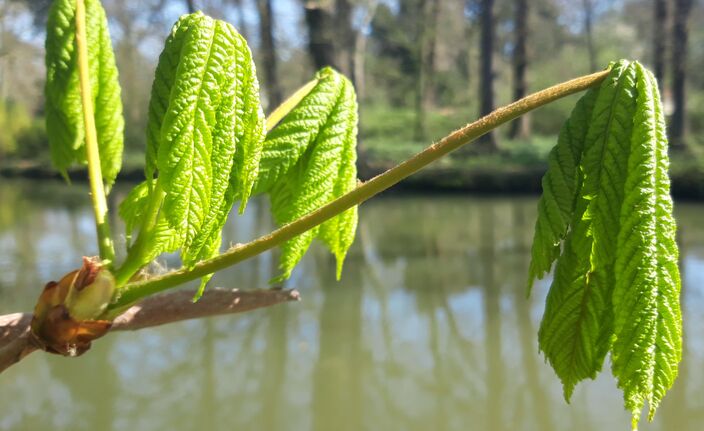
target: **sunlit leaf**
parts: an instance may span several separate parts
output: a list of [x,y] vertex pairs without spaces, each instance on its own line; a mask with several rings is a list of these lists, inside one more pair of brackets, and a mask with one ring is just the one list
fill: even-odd
[[[45,87],[47,136],[50,145],[53,164],[66,177],[68,168],[74,164],[86,164],[84,120],[78,74],[75,32],[75,14],[76,2],[72,0],[55,0],[52,5],[48,16],[47,29],[46,58],[47,78]],[[121,167],[124,123],[118,78],[105,12],[98,0],[85,0],[87,41],[89,72],[102,173],[105,185],[112,185]]]
[[[540,348],[564,384],[565,397],[569,399],[576,384],[587,377],[594,378],[601,368],[606,353],[611,351],[613,372],[624,392],[626,408],[632,412],[635,426],[646,401],[649,405],[651,419],[658,404],[675,379],[681,354],[681,318],[679,304],[680,279],[677,264],[678,251],[675,241],[675,226],[669,189],[667,146],[662,109],[654,77],[637,62],[621,61],[612,65],[610,74],[595,93],[586,95],[572,114],[551,157],[549,169],[544,179],[544,194],[540,202],[530,277],[542,276],[557,259],[555,274],[548,296],[539,335]],[[569,153],[563,146],[568,140],[576,142],[572,149],[582,154]]]
[[[318,72],[314,81],[306,85],[274,112],[274,128],[268,132],[261,161],[260,172],[255,188],[259,192],[266,192],[271,196],[272,210],[277,223],[283,225],[309,213],[356,187],[356,164],[357,106],[353,87],[349,80],[329,67]],[[337,274],[339,278],[346,253],[354,238],[357,221],[356,207],[335,216],[325,223],[288,241],[282,247],[280,268],[282,273],[278,280],[286,279],[307,250],[314,238],[320,238],[335,255],[337,260]]]
[[[264,135],[264,120],[259,101],[256,73],[250,51],[245,41],[230,24],[196,13],[183,16],[175,25],[160,57],[152,90],[147,138],[146,176],[150,179],[146,188],[146,203],[141,204],[147,221],[141,232],[152,237],[151,241],[138,240],[134,248],[141,265],[148,263],[148,259],[176,245],[186,267],[218,254],[221,241],[221,231],[235,200],[240,198],[243,208],[257,174]],[[128,214],[138,210],[126,207],[122,212]],[[155,238],[152,231],[161,232]]]

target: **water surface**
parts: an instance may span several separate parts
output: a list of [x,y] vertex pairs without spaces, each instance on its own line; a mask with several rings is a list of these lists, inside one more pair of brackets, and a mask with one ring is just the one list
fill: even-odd
[[[75,360],[37,353],[0,376],[0,430],[378,430],[564,430],[628,429],[630,421],[610,372],[578,386],[570,406],[563,401],[559,381],[537,351],[537,332],[548,284],[540,282],[529,300],[524,293],[536,201],[534,197],[481,197],[390,194],[361,206],[358,235],[345,266],[342,281],[334,281],[334,260],[318,244],[311,249],[285,287],[300,289],[304,301],[240,315],[190,321],[131,333],[112,334],[97,342],[89,353]],[[0,314],[31,309],[44,283],[78,267],[82,255],[96,254],[92,217],[85,186],[0,179]],[[704,272],[704,204],[676,204],[680,230],[684,286],[685,356],[677,383],[664,401],[653,424],[642,423],[643,430],[699,430],[704,419],[704,320],[702,316]],[[276,271],[276,254],[268,253],[216,275],[211,285],[245,288],[265,287]],[[224,231],[226,245],[245,241],[272,230],[272,223],[265,200],[253,200],[244,216],[233,216]],[[125,189],[113,192],[113,204],[124,197]],[[172,268],[179,263],[170,257],[163,264]]]

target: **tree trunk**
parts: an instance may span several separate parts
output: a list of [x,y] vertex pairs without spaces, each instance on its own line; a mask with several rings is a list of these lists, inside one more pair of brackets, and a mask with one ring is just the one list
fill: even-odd
[[470,100],[477,98],[475,92],[471,90],[473,76],[472,69],[472,52],[471,47],[474,42],[475,34],[475,26],[469,20],[465,20],[461,37],[463,38],[464,42],[459,49],[460,51],[457,62],[458,71],[465,85],[468,96]]
[[666,29],[667,25],[668,13],[667,0],[654,0],[653,30],[653,64],[654,74],[661,90],[663,89],[665,74],[665,64],[667,41],[667,34]]
[[672,44],[673,49],[672,56],[672,90],[674,109],[670,125],[670,131],[671,145],[673,149],[681,150],[684,149],[684,140],[686,129],[686,120],[685,116],[686,96],[685,90],[686,76],[688,32],[687,23],[692,4],[692,0],[675,0],[674,5]]
[[584,31],[585,31],[587,47],[589,59],[590,72],[593,72],[597,70],[596,48],[595,49],[593,38],[593,9],[592,0],[583,0],[584,18]]
[[353,72],[354,70],[354,56],[355,32],[352,27],[352,5],[350,0],[335,0],[334,26],[335,48],[337,59],[336,63],[339,67],[339,71],[350,78],[354,82]]
[[196,10],[194,2],[194,0],[186,0],[186,4],[188,12],[190,13],[194,13]]
[[278,106],[282,101],[282,93],[277,73],[277,62],[275,42],[273,35],[273,20],[271,0],[257,0],[257,5],[259,13],[260,23],[261,53],[261,57],[264,70],[265,84],[268,100],[268,107],[269,111]]
[[237,20],[236,18],[237,28],[238,32],[247,40],[249,39],[250,32],[245,19],[244,8],[242,0],[233,0],[234,5],[237,12]]
[[6,27],[5,22],[7,15],[7,10],[9,7],[9,3],[5,2],[0,3],[1,8],[0,9],[0,103],[4,103],[8,97],[9,81],[8,71],[9,59],[7,53],[8,50],[7,43],[8,36],[5,30]]
[[366,30],[370,25],[374,17],[378,4],[378,0],[371,0],[367,3],[365,12],[361,23],[360,30],[356,32],[355,38],[353,62],[354,67],[353,72],[352,79],[355,85],[359,101],[364,99],[366,91],[365,84],[365,73],[366,55],[367,41],[368,39]]
[[437,28],[437,22],[439,14],[439,0],[422,0],[420,3],[418,28],[422,29],[419,42],[419,60],[416,101],[416,121],[415,136],[416,140],[423,141],[428,138],[426,120],[428,110],[434,105],[434,93],[433,78],[435,59],[435,51]]
[[333,19],[331,11],[324,6],[321,1],[307,1],[305,4],[305,21],[308,28],[309,39],[308,46],[310,56],[316,70],[326,66],[332,66],[337,68],[337,63],[335,57]]
[[[493,83],[494,79],[493,64],[494,38],[494,0],[481,0],[480,5],[481,9],[480,22],[481,26],[480,49],[480,77],[479,84],[480,106],[480,115],[483,116],[488,114],[494,110],[494,102]],[[494,152],[498,150],[495,134],[493,131],[480,138],[474,146],[477,152],[487,153],[488,152]]]
[[[518,100],[526,96],[527,89],[526,78],[527,56],[527,52],[526,48],[528,33],[527,23],[528,19],[528,0],[516,0],[514,4],[515,8],[514,27],[515,25],[515,39],[512,59],[513,67],[513,101]],[[513,139],[520,137],[525,137],[529,134],[528,125],[528,116],[524,115],[512,122],[509,135]]]

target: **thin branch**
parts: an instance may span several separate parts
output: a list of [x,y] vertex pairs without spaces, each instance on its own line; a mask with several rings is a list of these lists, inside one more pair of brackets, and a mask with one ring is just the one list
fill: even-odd
[[240,313],[281,303],[301,300],[298,291],[274,289],[268,290],[232,290],[215,288],[207,290],[197,302],[193,302],[195,291],[190,290],[177,292],[151,297],[132,307],[114,320],[111,330],[122,331],[142,329],[180,321],[226,314]]
[[[188,290],[153,296],[130,308],[114,320],[111,331],[132,331],[180,321],[228,314],[241,313],[282,303],[301,300],[298,291],[273,289],[247,290],[213,288],[207,290],[198,302],[192,303],[195,291]],[[30,333],[32,313],[15,313],[0,316],[0,373],[38,349]]]
[[97,233],[100,258],[113,264],[116,259],[107,216],[108,210],[103,182],[95,121],[89,72],[85,9],[84,0],[76,0],[76,37],[79,77],[84,121],[86,148],[86,156],[88,164],[89,180]]
[[538,92],[496,110],[482,118],[459,129],[397,166],[377,176],[348,193],[307,215],[271,233],[246,244],[234,247],[219,256],[202,261],[191,268],[185,268],[145,280],[125,285],[119,298],[110,306],[110,310],[119,310],[130,305],[143,298],[153,294],[218,271],[248,259],[274,247],[322,223],[340,213],[373,197],[452,151],[476,139],[501,125],[537,108],[556,100],[590,88],[600,84],[610,72],[606,70],[568,81]]

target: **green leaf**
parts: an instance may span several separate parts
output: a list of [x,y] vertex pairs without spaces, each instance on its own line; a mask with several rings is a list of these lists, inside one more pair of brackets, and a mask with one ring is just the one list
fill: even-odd
[[234,199],[240,199],[239,213],[243,213],[259,173],[260,161],[263,149],[266,132],[265,119],[259,97],[259,86],[256,75],[256,71],[252,55],[243,37],[236,38],[237,46],[237,54],[242,58],[237,63],[237,80],[243,84],[237,86],[237,99],[243,102],[237,106],[236,117],[238,126],[235,130],[236,141],[240,144],[236,153],[230,183],[240,185],[237,187],[231,187],[226,194],[225,200],[228,212]]
[[190,26],[197,24],[200,18],[199,14],[182,15],[175,24],[165,42],[165,46],[159,58],[152,87],[148,111],[149,115],[147,127],[145,177],[149,179],[153,178],[157,167],[157,154],[161,138],[161,129],[166,112],[169,107],[171,92],[176,76],[177,69],[180,61],[183,42]]
[[612,369],[624,394],[626,408],[631,411],[636,422],[646,401],[649,405],[651,419],[663,395],[671,386],[677,374],[677,365],[681,357],[681,316],[679,306],[680,279],[677,264],[678,253],[675,241],[675,227],[669,190],[667,151],[662,110],[655,81],[651,74],[636,63],[638,96],[636,113],[633,119],[634,129],[630,142],[630,151],[624,201],[620,214],[620,230],[617,241],[618,254],[616,258],[614,294],[613,298],[615,318],[614,323],[615,340],[612,351]]
[[[147,185],[148,215],[140,233],[145,238],[151,237],[164,246],[155,249],[166,251],[164,247],[180,247],[183,264],[190,267],[199,261],[217,255],[221,241],[221,231],[235,200],[240,198],[243,209],[257,174],[264,137],[264,117],[259,101],[259,89],[251,53],[245,41],[232,26],[199,13],[183,16],[175,25],[160,57],[153,86],[147,135],[146,178],[156,178]],[[156,256],[152,250],[154,245],[138,239],[133,252],[143,266],[147,257]]]
[[[345,77],[330,68],[324,68],[316,74],[316,79],[302,88],[278,110],[276,127],[268,132],[260,165],[260,175],[255,186],[256,192],[266,192],[270,193],[272,210],[278,224],[286,224],[313,211],[356,187],[356,165],[357,106],[353,86]],[[356,207],[339,215],[285,243],[282,247],[280,268],[282,273],[278,280],[286,279],[316,237],[322,240],[337,257],[337,274],[339,278],[346,253],[354,238],[357,220]]]
[[676,379],[678,371],[678,365],[682,358],[682,318],[680,304],[681,280],[678,266],[679,252],[676,237],[676,223],[673,213],[673,203],[670,193],[668,145],[665,118],[656,80],[652,74],[648,72],[652,87],[656,124],[655,128],[657,168],[655,174],[656,198],[656,220],[658,224],[656,229],[658,274],[659,284],[657,299],[658,316],[654,374],[653,381],[653,393],[649,403],[650,407],[649,420],[653,419],[657,406]]
[[[575,385],[585,378],[594,378],[600,369],[611,342],[613,314],[611,299],[613,284],[613,252],[605,242],[616,244],[605,236],[615,227],[614,239],[618,231],[618,216],[611,217],[607,211],[597,213],[596,210],[609,210],[618,215],[621,207],[622,191],[628,158],[628,148],[635,104],[632,94],[634,90],[633,71],[628,62],[614,64],[609,75],[601,85],[592,110],[579,164],[577,200],[571,217],[569,230],[556,266],[556,273],[547,298],[545,311],[539,333],[540,348],[563,383],[565,398],[569,400]],[[558,165],[551,165],[549,169],[563,169]],[[604,247],[610,253],[604,258]]]
[[581,178],[578,170],[581,160],[586,136],[594,105],[598,95],[598,88],[588,91],[579,101],[560,131],[558,142],[549,154],[548,161],[548,169],[542,180],[543,193],[538,204],[538,215],[532,247],[529,274],[529,290],[536,278],[541,279],[549,272],[552,264],[560,254],[560,242],[564,240],[575,209],[577,194]]
[[[646,401],[649,405],[651,420],[661,399],[674,382],[681,357],[681,315],[679,305],[680,280],[672,203],[669,192],[667,145],[664,119],[655,78],[637,62],[620,61],[611,65],[611,73],[601,85],[596,96],[585,96],[570,118],[553,153],[544,184],[545,192],[540,202],[530,277],[546,273],[558,253],[554,279],[549,292],[539,334],[540,348],[562,381],[567,401],[578,382],[587,377],[594,378],[602,366],[606,352],[611,351],[613,373],[624,392],[625,406],[632,413],[634,429]],[[590,115],[588,110],[588,97],[595,97]],[[575,129],[584,140],[573,139]],[[560,145],[570,146],[575,152],[571,153]],[[570,206],[572,196],[576,196],[575,206]]]
[[128,248],[134,231],[140,224],[142,220],[147,214],[149,202],[149,185],[146,180],[132,189],[119,206],[118,213],[125,223],[125,228]]
[[[47,134],[50,146],[53,164],[67,178],[67,168],[77,163],[86,164],[84,122],[78,75],[76,43],[75,38],[75,0],[55,0],[51,7],[47,21],[46,55],[47,80],[45,85]],[[85,0],[89,73],[103,180],[108,187],[112,185],[121,167],[124,123],[118,78],[105,12],[98,0]]]

